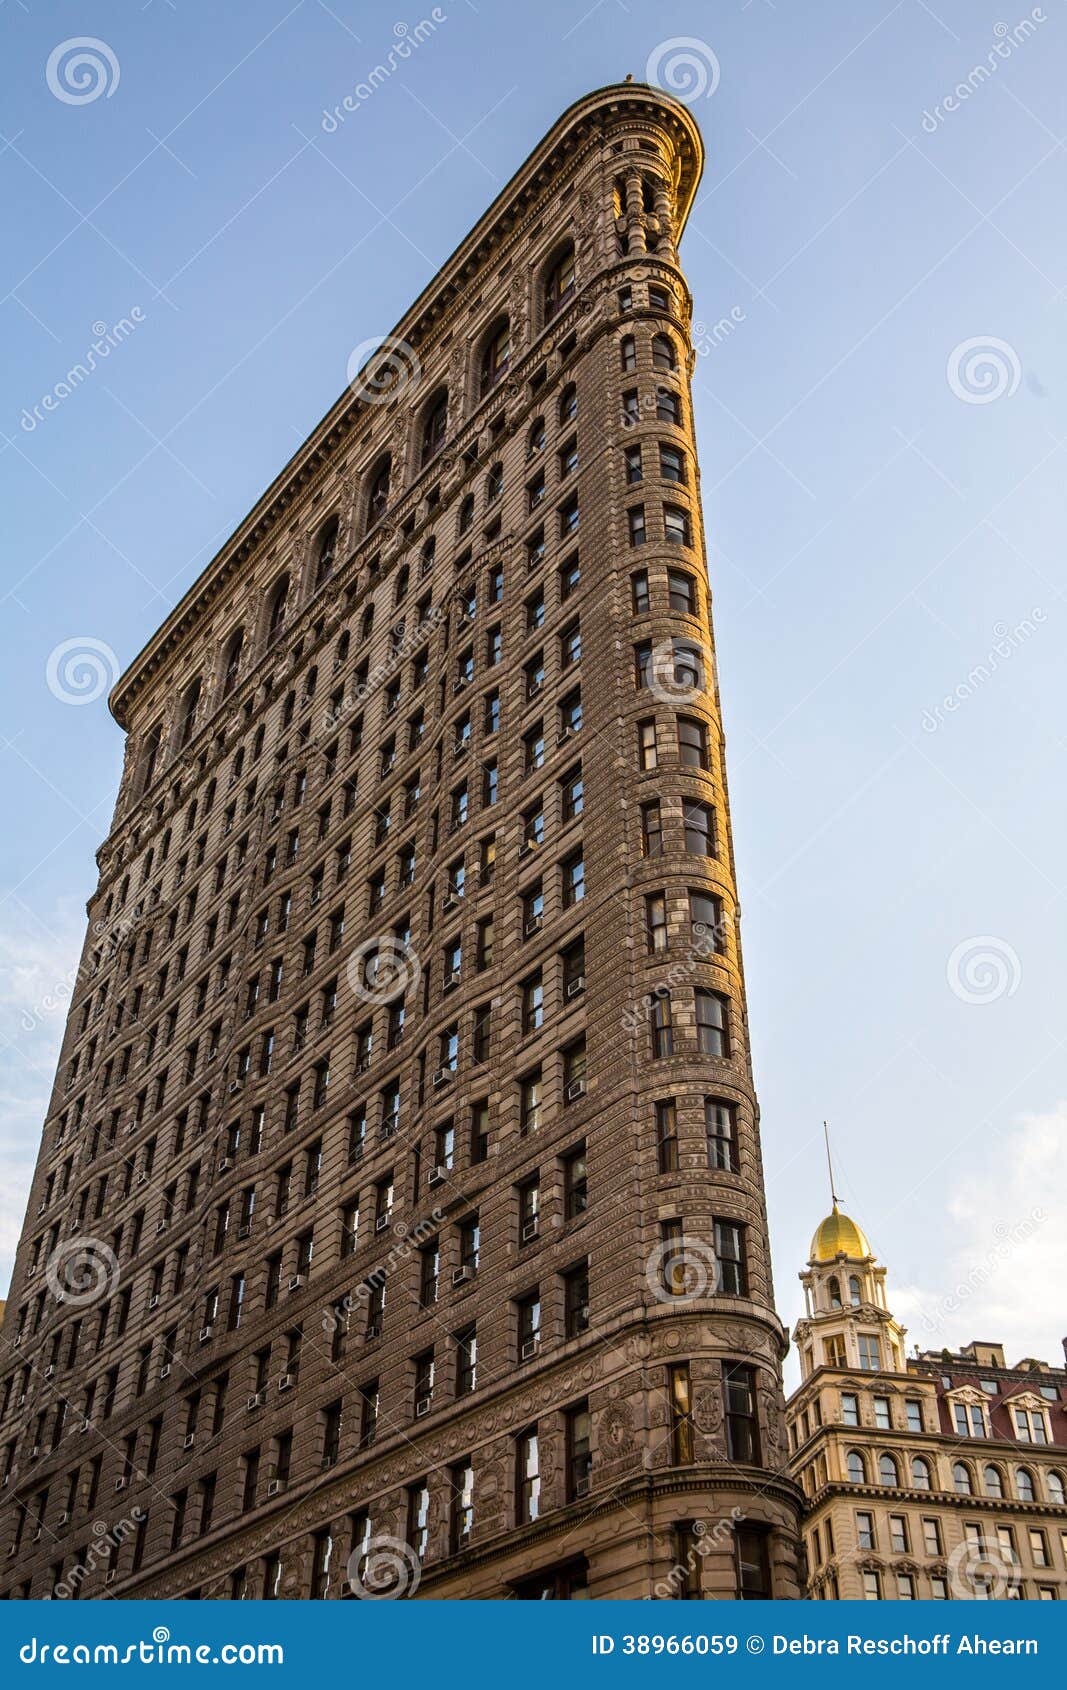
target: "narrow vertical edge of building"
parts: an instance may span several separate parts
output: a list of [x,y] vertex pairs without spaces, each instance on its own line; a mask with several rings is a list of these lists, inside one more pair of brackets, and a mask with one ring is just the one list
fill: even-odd
[[564,114],[130,667],[111,696],[127,751],[14,1274],[0,1383],[0,1577],[5,1595],[326,1597],[366,1591],[435,1598],[795,1596],[801,1495],[788,1470],[780,1368],[787,1340],[774,1306],[689,382],[691,301],[676,250],[702,171],[702,141],[690,111],[656,89],[628,84],[592,93]]

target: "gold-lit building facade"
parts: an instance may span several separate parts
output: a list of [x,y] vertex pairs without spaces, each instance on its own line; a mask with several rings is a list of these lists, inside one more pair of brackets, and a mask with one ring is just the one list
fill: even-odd
[[817,1599],[1067,1599],[1067,1370],[1028,1358],[1009,1367],[1001,1344],[975,1341],[959,1349],[906,1354],[905,1330],[890,1312],[885,1268],[878,1263],[862,1230],[835,1204],[813,1237],[808,1265],[801,1275],[806,1310],[793,1331],[803,1380],[786,1405],[791,1468],[805,1495],[806,1596]]

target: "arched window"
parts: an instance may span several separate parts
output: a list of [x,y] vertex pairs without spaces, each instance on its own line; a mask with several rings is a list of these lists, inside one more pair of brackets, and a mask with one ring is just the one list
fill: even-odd
[[332,574],[335,566],[337,541],[339,529],[339,520],[335,515],[325,524],[320,533],[317,546],[315,582],[317,588],[328,580]]
[[862,1299],[861,1284],[859,1278],[852,1274],[849,1278],[849,1290],[850,1302],[852,1306],[856,1307],[860,1306]]
[[461,504],[458,519],[458,534],[462,535],[470,529],[474,518],[474,494],[467,494]]
[[1055,1470],[1050,1470],[1046,1476],[1046,1486],[1049,1502],[1055,1505],[1064,1505],[1067,1500],[1067,1492],[1062,1474]]
[[620,364],[621,372],[625,374],[633,373],[637,367],[636,342],[633,335],[626,335],[620,342]]
[[499,319],[490,330],[484,347],[481,365],[481,395],[486,395],[506,373],[511,353],[511,338],[510,321],[506,316]]
[[447,390],[443,389],[433,398],[425,415],[421,439],[420,466],[426,466],[440,449],[444,442],[447,430],[448,400]]
[[349,630],[345,629],[341,634],[338,640],[334,660],[334,670],[339,669],[347,659],[349,653],[351,637]]
[[884,1486],[896,1487],[899,1483],[899,1471],[895,1457],[891,1453],[883,1452],[879,1458],[879,1471],[880,1483]]
[[921,1456],[912,1457],[911,1467],[912,1485],[915,1489],[928,1491],[931,1487],[931,1474],[929,1462]]
[[421,555],[421,572],[424,577],[432,571],[435,558],[436,548],[436,540],[434,536],[429,536],[423,545]]
[[531,426],[527,441],[527,456],[532,457],[537,455],[544,449],[546,437],[544,417],[538,417]]
[[367,527],[371,529],[381,518],[387,509],[390,491],[391,458],[388,454],[379,464],[371,481],[367,510]]
[[572,383],[564,388],[559,401],[558,416],[559,423],[562,425],[573,420],[577,415],[578,407],[576,386]]
[[222,696],[227,697],[234,691],[239,674],[244,636],[243,629],[237,629],[231,636],[224,649]]
[[398,571],[395,584],[394,597],[394,607],[399,606],[403,601],[408,591],[410,580],[410,572],[408,564],[404,564]]
[[671,372],[675,371],[677,367],[677,360],[674,345],[670,337],[664,334],[660,333],[654,336],[652,342],[652,363],[655,370]]
[[288,574],[284,574],[276,584],[273,590],[268,625],[268,640],[272,642],[278,638],[284,626],[286,615],[290,581]]
[[962,1495],[973,1495],[973,1488],[970,1470],[964,1462],[956,1462],[953,1467],[953,1483],[956,1493]]
[[987,1464],[983,1471],[983,1484],[985,1495],[992,1498],[1003,1498],[1003,1483],[1000,1471],[995,1465]]
[[201,682],[199,677],[188,687],[183,695],[179,706],[178,725],[176,737],[176,749],[180,751],[192,737],[195,729],[198,708],[201,696]]
[[839,1282],[836,1276],[832,1276],[828,1281],[828,1292],[830,1303],[830,1307],[836,1309],[842,1307],[842,1303]]
[[503,464],[497,463],[490,467],[487,478],[486,491],[486,503],[491,503],[501,496],[503,489],[504,475]]
[[1020,1467],[1016,1469],[1015,1478],[1017,1500],[1029,1502],[1035,1500],[1035,1493],[1033,1477],[1028,1469]]
[[361,641],[366,641],[370,636],[373,629],[374,613],[374,606],[372,604],[367,606],[362,618],[361,625]]
[[574,293],[576,278],[574,245],[569,241],[556,255],[549,268],[545,279],[543,293],[543,320],[547,325]]
[[846,1462],[849,1481],[856,1484],[864,1484],[866,1480],[866,1469],[863,1456],[858,1450],[850,1450],[847,1455]]

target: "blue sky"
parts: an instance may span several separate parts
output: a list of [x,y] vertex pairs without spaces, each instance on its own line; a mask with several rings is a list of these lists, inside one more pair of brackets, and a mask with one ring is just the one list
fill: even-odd
[[[795,1276],[828,1200],[820,1122],[832,1121],[841,1195],[889,1266],[898,1310],[923,1346],[1004,1336],[1010,1352],[1057,1356],[1064,1319],[1067,1078],[1061,961],[1065,948],[1064,511],[1067,255],[1064,238],[1067,24],[1062,3],[991,10],[970,0],[823,0],[816,12],[755,0],[699,5],[543,0],[536,10],[485,0],[410,11],[340,0],[22,6],[6,6],[0,179],[7,208],[1,296],[7,369],[0,466],[6,520],[2,751],[5,804],[2,874],[0,1281],[17,1237],[61,1025],[63,983],[76,961],[97,846],[107,832],[123,745],[102,698],[71,704],[67,641],[103,669],[131,658],[342,388],[351,349],[393,324],[566,105],[625,74],[679,76],[708,143],[708,167],[682,250],[699,324],[695,395],[779,1306],[790,1322],[800,1309]],[[405,34],[436,16],[417,48],[340,125],[322,121]],[[102,81],[82,83],[59,46],[88,35]],[[57,397],[65,372],[126,319],[85,381]]]

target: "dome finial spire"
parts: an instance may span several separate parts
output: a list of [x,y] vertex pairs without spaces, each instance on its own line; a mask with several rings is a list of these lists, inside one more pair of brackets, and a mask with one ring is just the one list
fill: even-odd
[[834,1173],[831,1154],[830,1141],[827,1121],[824,1120],[823,1125],[831,1195],[833,1211],[838,1212],[838,1201],[835,1189]]

